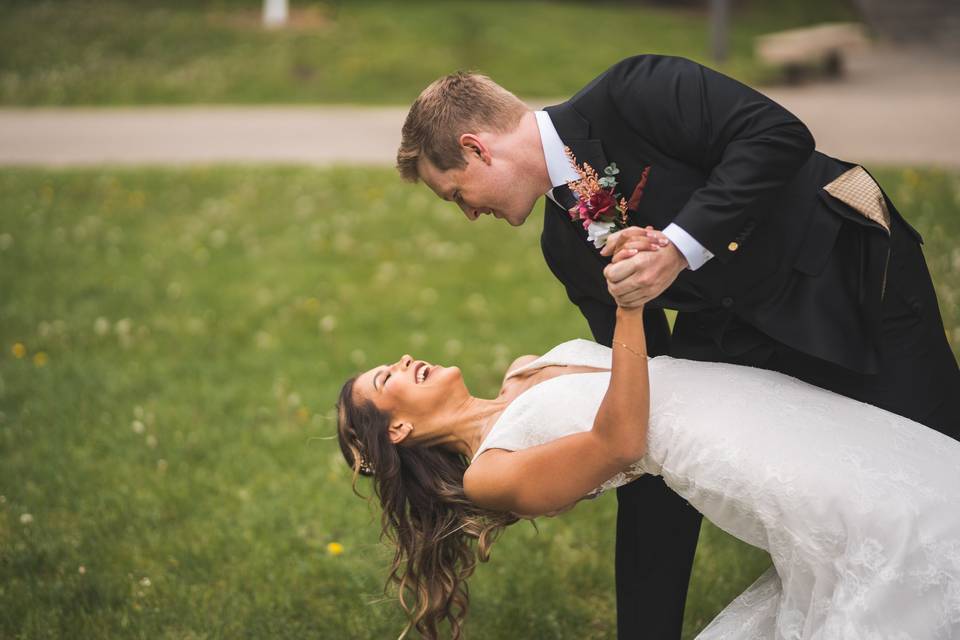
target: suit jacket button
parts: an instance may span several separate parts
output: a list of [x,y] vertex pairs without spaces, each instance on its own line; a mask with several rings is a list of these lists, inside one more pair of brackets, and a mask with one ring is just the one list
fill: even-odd
[[729,251],[734,252],[738,250],[739,246],[740,245],[736,242],[730,242],[727,247]]
[[726,297],[722,298],[721,303],[724,308],[728,308],[732,307],[734,302],[733,298],[729,297]]

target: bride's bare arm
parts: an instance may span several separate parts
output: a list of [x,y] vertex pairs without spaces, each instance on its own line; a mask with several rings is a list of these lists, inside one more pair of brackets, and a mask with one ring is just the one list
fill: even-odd
[[613,348],[613,359],[610,383],[591,430],[563,437],[551,442],[519,451],[488,450],[469,467],[464,477],[464,488],[469,498],[485,508],[533,516],[553,512],[570,505],[643,456],[646,450],[649,409],[649,387],[642,315],[642,308],[628,310],[618,309]]

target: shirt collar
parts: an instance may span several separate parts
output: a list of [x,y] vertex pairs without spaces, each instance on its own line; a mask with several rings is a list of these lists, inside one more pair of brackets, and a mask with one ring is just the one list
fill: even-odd
[[549,177],[552,187],[557,187],[579,179],[580,177],[564,152],[564,145],[548,113],[544,111],[534,111],[536,118]]

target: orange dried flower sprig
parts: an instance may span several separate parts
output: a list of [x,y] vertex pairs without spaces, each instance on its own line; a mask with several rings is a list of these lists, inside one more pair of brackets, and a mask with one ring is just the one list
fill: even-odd
[[577,198],[578,202],[568,210],[572,220],[580,220],[590,239],[598,249],[604,245],[608,236],[615,231],[629,226],[628,217],[628,202],[616,192],[617,181],[615,177],[619,172],[615,162],[604,168],[604,175],[600,176],[594,168],[586,162],[579,164],[569,147],[564,147],[564,153],[579,176],[577,180],[568,182],[567,185]]

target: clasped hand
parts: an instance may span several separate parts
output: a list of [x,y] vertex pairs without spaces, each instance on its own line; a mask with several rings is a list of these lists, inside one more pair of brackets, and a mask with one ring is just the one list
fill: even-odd
[[688,266],[685,257],[663,233],[649,226],[645,228],[629,227],[610,235],[600,253],[604,256],[613,256],[612,261],[603,271],[608,284],[608,290],[619,306],[625,308],[639,307],[658,296],[672,284],[680,272]]

